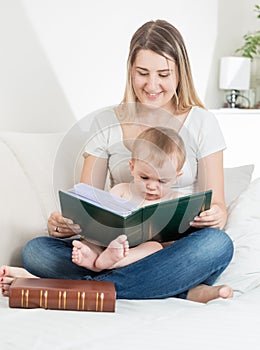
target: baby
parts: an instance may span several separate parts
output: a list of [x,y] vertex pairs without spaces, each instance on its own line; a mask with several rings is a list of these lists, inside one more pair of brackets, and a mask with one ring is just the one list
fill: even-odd
[[[129,183],[122,183],[114,186],[110,192],[118,196],[136,203],[139,206],[144,206],[166,200],[176,198],[180,195],[171,188],[176,182],[178,177],[182,174],[182,170],[186,157],[185,147],[183,141],[176,131],[172,129],[161,127],[146,129],[134,140],[131,157],[129,164],[130,170],[133,177],[133,182]],[[120,235],[105,248],[99,246],[89,242],[77,240],[73,240],[72,261],[77,264],[93,271],[100,271],[106,269],[112,269],[125,266],[143,258],[161,249],[170,242],[163,245],[155,241],[148,241],[130,249],[126,235]]]

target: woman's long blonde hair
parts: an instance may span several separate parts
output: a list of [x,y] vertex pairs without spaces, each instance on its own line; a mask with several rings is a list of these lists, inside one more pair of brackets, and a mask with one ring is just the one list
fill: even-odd
[[158,20],[154,21],[150,21],[141,26],[134,34],[130,43],[130,47],[127,65],[127,80],[123,99],[122,103],[129,103],[138,102],[137,98],[134,91],[132,81],[132,67],[135,61],[137,55],[140,50],[150,50],[166,58],[171,57],[175,62],[177,69],[177,75],[179,80],[175,95],[173,97],[173,104],[177,112],[180,113],[186,112],[193,106],[197,106],[205,108],[198,96],[195,89],[188,56],[184,41],[179,31],[171,24],[164,20]]

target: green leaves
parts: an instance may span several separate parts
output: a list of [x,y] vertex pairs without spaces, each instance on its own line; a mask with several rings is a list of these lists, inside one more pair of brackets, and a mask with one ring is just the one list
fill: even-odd
[[[256,56],[260,56],[260,30],[259,30],[252,33],[248,33],[243,36],[244,41],[244,45],[236,50],[236,52],[240,52],[243,57],[247,57],[251,59],[252,59]],[[260,5],[255,5],[254,11],[258,13],[257,18],[259,18],[260,20]]]

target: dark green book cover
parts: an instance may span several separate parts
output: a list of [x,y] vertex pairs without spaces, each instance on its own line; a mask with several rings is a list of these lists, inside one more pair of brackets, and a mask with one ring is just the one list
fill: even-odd
[[189,222],[203,210],[210,208],[212,192],[211,190],[185,196],[138,208],[132,203],[102,190],[83,184],[78,184],[73,187],[75,188],[68,191],[59,191],[60,200],[62,215],[67,218],[80,225],[82,230],[81,234],[85,239],[101,245],[106,246],[114,239],[123,233],[127,235],[130,246],[134,246],[151,239],[154,239],[161,242],[165,242],[179,239],[194,231],[194,228],[190,227]]

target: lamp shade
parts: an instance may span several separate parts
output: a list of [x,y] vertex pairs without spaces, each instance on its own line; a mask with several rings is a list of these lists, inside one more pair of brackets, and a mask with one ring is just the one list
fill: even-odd
[[226,90],[248,90],[250,85],[250,72],[251,62],[250,58],[242,57],[231,56],[229,57],[222,57],[220,63],[220,73],[219,88]]

